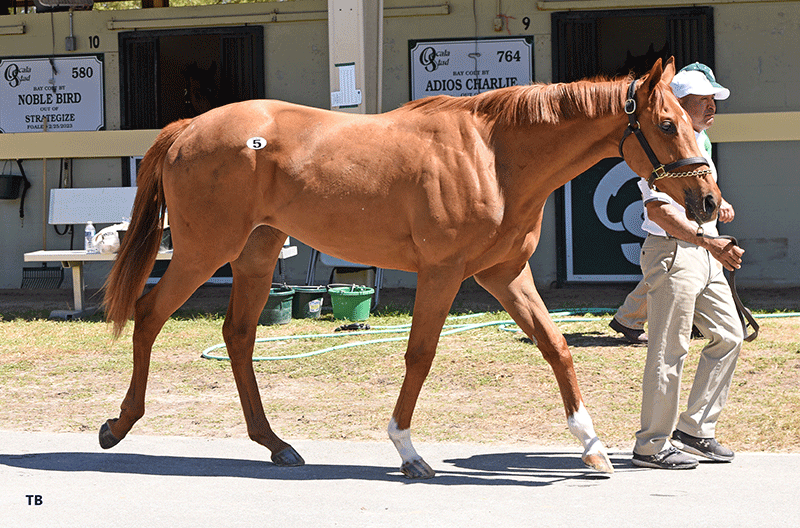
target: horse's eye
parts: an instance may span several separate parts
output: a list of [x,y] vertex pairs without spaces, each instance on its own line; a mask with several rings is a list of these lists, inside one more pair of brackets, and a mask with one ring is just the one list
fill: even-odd
[[661,129],[664,133],[669,135],[673,135],[677,133],[677,129],[675,125],[672,121],[667,120],[663,122],[659,125]]

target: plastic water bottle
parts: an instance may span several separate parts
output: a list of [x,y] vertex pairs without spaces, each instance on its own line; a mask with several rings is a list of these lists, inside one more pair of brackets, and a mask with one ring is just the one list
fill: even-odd
[[93,240],[96,234],[94,226],[92,222],[87,222],[85,230],[85,240],[84,242],[86,254],[94,254],[99,253],[99,249],[95,246]]

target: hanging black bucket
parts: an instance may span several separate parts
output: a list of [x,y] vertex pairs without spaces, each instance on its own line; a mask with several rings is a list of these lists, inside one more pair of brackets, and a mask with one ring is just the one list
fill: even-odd
[[0,199],[9,200],[15,200],[19,198],[23,187],[24,178],[21,175],[0,174]]

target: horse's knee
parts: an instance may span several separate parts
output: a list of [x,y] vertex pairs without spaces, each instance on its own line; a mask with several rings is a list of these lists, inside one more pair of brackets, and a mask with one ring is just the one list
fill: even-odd
[[429,370],[433,362],[436,353],[437,343],[429,341],[423,342],[412,345],[410,343],[406,350],[404,357],[405,364],[408,369],[418,369]]
[[241,329],[235,326],[234,325],[231,320],[231,317],[226,317],[223,323],[222,332],[223,338],[226,344],[229,344],[236,340],[237,336],[241,334]]
[[433,361],[434,353],[429,352],[407,351],[404,357],[405,364],[407,368],[418,368],[429,369]]
[[543,357],[552,367],[561,366],[572,366],[572,357],[565,338],[560,334],[556,337],[550,336],[547,340],[537,339],[538,347]]

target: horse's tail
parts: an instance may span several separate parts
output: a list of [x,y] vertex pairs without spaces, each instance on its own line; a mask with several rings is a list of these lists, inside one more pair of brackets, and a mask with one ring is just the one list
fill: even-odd
[[164,215],[166,207],[162,181],[162,165],[167,152],[178,136],[189,125],[189,119],[171,123],[163,129],[142,160],[137,177],[137,191],[132,211],[130,224],[121,244],[118,255],[104,286],[104,299],[103,304],[107,322],[113,323],[114,338],[119,337],[127,322],[133,314],[134,306],[142,292],[155,262],[162,237]]

